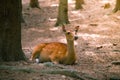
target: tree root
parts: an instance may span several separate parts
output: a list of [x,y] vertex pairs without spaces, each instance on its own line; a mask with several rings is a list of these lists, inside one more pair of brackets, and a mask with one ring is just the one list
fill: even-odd
[[36,73],[49,74],[59,74],[71,77],[76,79],[83,80],[89,79],[90,80],[98,80],[90,76],[88,76],[88,74],[80,72],[74,71],[76,70],[68,69],[59,69],[45,70],[36,70],[31,68],[25,67],[24,68],[22,67],[12,66],[0,65],[0,69],[3,70],[4,69],[14,71],[20,71],[29,73],[33,73],[31,72]]
[[120,65],[120,61],[112,61],[111,64],[116,65]]

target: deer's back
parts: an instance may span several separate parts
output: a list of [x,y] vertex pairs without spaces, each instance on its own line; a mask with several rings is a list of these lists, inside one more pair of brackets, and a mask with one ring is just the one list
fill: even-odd
[[55,62],[53,61],[58,62],[63,62],[67,54],[67,45],[63,43],[55,42],[51,42],[53,43],[42,43],[36,46],[33,51],[32,56],[34,56],[33,59],[36,59],[34,58],[39,57],[40,61],[41,62],[45,62],[50,61]]

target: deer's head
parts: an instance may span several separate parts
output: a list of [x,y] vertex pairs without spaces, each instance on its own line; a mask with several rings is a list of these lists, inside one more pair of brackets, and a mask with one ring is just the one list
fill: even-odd
[[64,24],[62,27],[63,32],[64,32],[67,39],[68,40],[73,40],[71,41],[76,40],[78,39],[77,31],[78,33],[79,26],[76,26],[74,32],[68,31],[66,30]]

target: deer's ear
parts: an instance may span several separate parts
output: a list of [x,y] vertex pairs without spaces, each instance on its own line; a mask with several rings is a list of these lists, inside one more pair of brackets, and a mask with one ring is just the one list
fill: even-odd
[[66,32],[65,26],[63,24],[62,27],[63,32]]
[[75,33],[76,35],[79,29],[79,26],[76,26],[75,29]]

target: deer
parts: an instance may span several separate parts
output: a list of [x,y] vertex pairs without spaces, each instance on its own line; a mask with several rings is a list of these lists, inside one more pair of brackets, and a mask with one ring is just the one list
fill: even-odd
[[79,28],[79,26],[77,26],[75,27],[75,31],[74,33],[70,31],[68,31],[66,30],[64,24],[62,27],[62,31],[63,31],[66,37],[67,44],[60,42],[53,42],[45,43],[41,43],[34,47],[32,54],[30,58],[31,62],[32,61],[36,59],[39,59],[39,62],[43,63],[44,62],[51,62],[55,64],[59,64],[72,65],[76,63],[77,56],[76,55],[74,43],[75,42],[73,41],[78,39],[77,33]]

